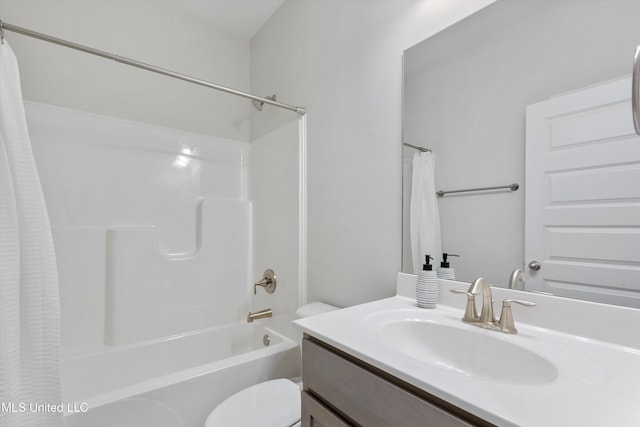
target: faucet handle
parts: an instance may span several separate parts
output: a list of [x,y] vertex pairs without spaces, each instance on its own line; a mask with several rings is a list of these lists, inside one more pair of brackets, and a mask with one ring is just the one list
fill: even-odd
[[475,302],[475,295],[465,290],[459,289],[451,289],[450,292],[458,294],[465,294],[467,297],[467,304],[465,309],[465,313],[462,320],[465,322],[472,322],[477,321],[479,317],[477,313]]
[[507,333],[513,334],[517,333],[514,322],[511,307],[511,303],[516,303],[524,306],[531,307],[537,305],[534,303],[529,301],[514,299],[504,299],[500,319],[498,325],[501,331]]
[[263,274],[263,278],[254,284],[253,288],[254,292],[254,296],[257,292],[257,287],[260,286],[264,288],[266,292],[271,294],[275,291],[276,287],[277,281],[275,273],[272,269],[266,269]]
[[514,299],[505,299],[503,302],[503,306],[506,305],[510,307],[511,303],[516,303],[525,306],[531,307],[536,305],[536,303],[524,300]]

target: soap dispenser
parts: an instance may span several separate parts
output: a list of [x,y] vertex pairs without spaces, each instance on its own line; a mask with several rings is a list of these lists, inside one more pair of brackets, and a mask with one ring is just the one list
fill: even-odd
[[416,298],[418,306],[422,308],[435,308],[439,295],[439,288],[438,279],[435,271],[433,271],[433,266],[429,263],[433,258],[429,255],[425,255],[425,264],[423,264],[423,268],[418,274],[416,285]]
[[437,271],[437,277],[440,279],[451,280],[455,280],[455,274],[454,270],[450,265],[448,261],[448,257],[458,257],[460,255],[443,253],[443,260],[440,265]]

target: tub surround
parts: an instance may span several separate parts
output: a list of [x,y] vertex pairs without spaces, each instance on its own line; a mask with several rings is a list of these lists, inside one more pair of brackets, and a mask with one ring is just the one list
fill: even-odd
[[[500,288],[492,288],[497,315],[503,298],[515,298],[536,302],[536,307],[513,306],[513,313],[519,333],[512,335],[481,329],[461,322],[466,302],[465,296],[449,293],[450,289],[468,289],[469,283],[440,280],[440,302],[435,310],[418,309],[415,299],[415,276],[399,273],[397,284],[397,296],[302,320],[296,322],[307,335],[392,376],[407,384],[490,423],[502,426],[564,426],[568,425],[599,426],[603,425],[634,426],[640,418],[640,370],[640,340],[632,325],[640,325],[640,310],[567,299]],[[429,359],[430,345],[438,346],[437,338],[426,333],[407,345],[390,345],[390,337],[382,331],[393,322],[410,322],[414,324],[438,324],[453,328],[456,333],[443,341],[447,344],[460,339],[460,353],[469,352],[481,360],[488,357],[485,350],[468,341],[508,349],[515,345],[519,350],[513,359],[505,358],[490,372],[455,370],[455,363],[444,357],[441,366]]]
[[127,345],[163,337],[244,321],[251,303],[248,285],[252,270],[247,267],[251,252],[251,202],[247,186],[251,151],[248,143],[192,133],[27,101],[25,105],[34,153],[42,183],[52,228],[60,279],[61,321],[61,350],[63,359],[109,350],[109,346]]
[[[62,400],[90,410],[86,413],[67,414],[67,425],[122,425],[121,419],[137,419],[137,425],[154,425],[156,402],[191,426],[202,425],[211,409],[230,395],[255,383],[275,378],[299,376],[299,350],[290,324],[299,302],[301,282],[299,259],[299,124],[297,119],[250,143],[171,129],[32,102],[26,102],[27,119],[52,226],[60,279]],[[253,294],[250,286],[268,266],[278,272],[278,288],[275,294]],[[273,317],[246,324],[247,313],[268,307],[273,310]],[[263,335],[271,336],[271,345],[263,347]],[[183,425],[170,423],[168,416],[163,426]]]

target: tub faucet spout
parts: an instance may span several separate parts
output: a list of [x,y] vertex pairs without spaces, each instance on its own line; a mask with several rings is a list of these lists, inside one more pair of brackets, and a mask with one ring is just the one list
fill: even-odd
[[271,309],[266,309],[253,313],[249,312],[249,313],[247,317],[247,322],[251,323],[255,320],[265,318],[272,317],[272,313],[273,314]]

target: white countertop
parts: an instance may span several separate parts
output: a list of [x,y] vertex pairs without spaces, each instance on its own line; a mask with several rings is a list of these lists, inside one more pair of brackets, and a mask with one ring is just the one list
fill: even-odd
[[[449,289],[469,286],[459,282],[441,281],[440,302],[435,310],[417,308],[413,291],[416,276],[399,274],[398,296],[295,321],[304,332],[488,421],[500,426],[518,426],[565,427],[640,426],[640,310],[605,305],[494,288],[495,307],[499,316],[500,301],[508,296],[537,302],[537,307],[513,307],[514,317],[519,333],[514,335],[500,333],[461,323],[461,328],[513,344],[533,352],[552,363],[559,374],[553,380],[522,384],[515,380],[482,378],[426,362],[417,355],[404,352],[384,342],[377,328],[390,313],[396,318],[420,321],[438,319],[448,322],[457,322],[461,319],[466,301],[464,296],[449,294]],[[523,361],[523,371],[528,368]]]

